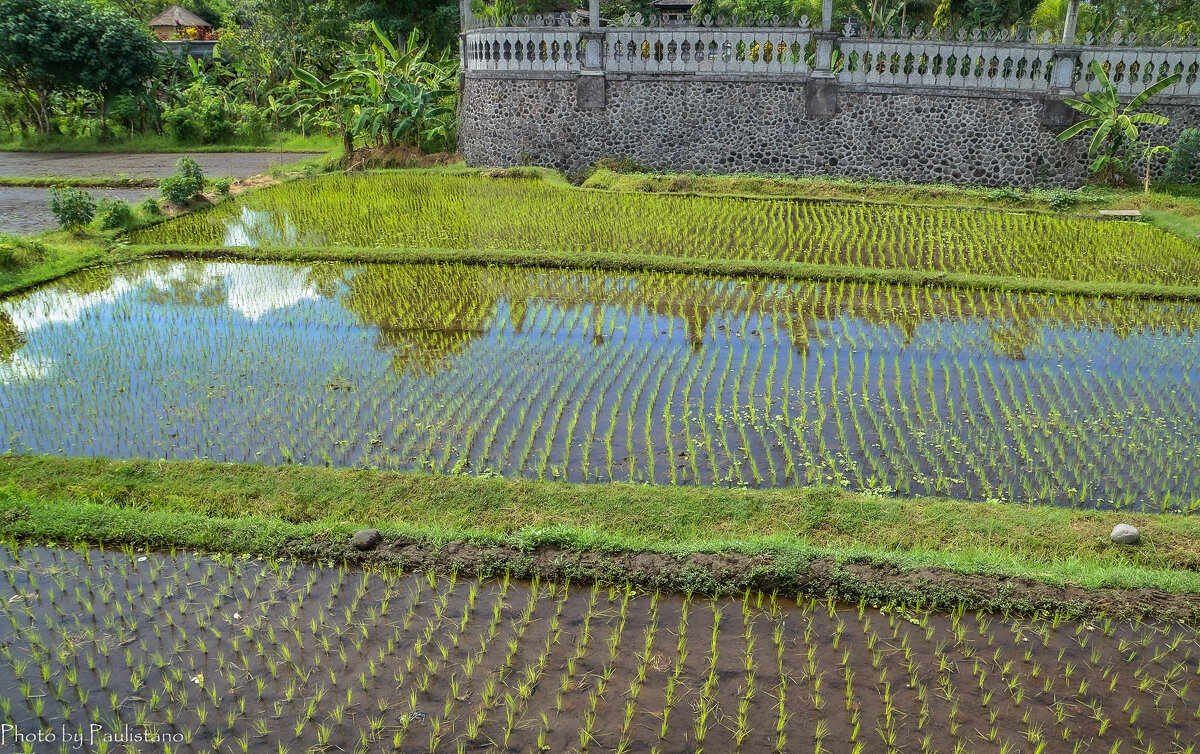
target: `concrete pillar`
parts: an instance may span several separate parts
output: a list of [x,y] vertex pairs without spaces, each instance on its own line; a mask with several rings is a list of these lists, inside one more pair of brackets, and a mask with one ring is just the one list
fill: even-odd
[[813,70],[817,72],[830,72],[832,65],[832,56],[833,46],[836,39],[837,35],[831,32],[823,32],[816,35],[816,55],[815,64]]
[[589,0],[589,28],[580,35],[585,45],[580,74],[577,80],[577,102],[580,110],[603,110],[606,106],[606,77],[604,71],[604,56],[605,33],[600,27],[599,0]]
[[1078,10],[1079,0],[1069,0],[1063,31],[1062,43],[1066,45],[1074,45],[1078,18]]
[[1074,45],[1077,25],[1079,0],[1069,0],[1064,26],[1062,42],[1055,51],[1053,59],[1053,70],[1050,90],[1043,99],[1042,124],[1055,129],[1065,128],[1074,122],[1076,115],[1074,110],[1063,103],[1064,98],[1074,96],[1074,72],[1079,63],[1079,48]]
[[805,112],[809,118],[831,118],[837,113],[838,80],[832,71],[832,52],[840,33],[833,28],[833,0],[823,0],[821,25],[820,30],[813,35],[816,43],[816,57],[813,71],[805,85]]
[[470,29],[471,21],[470,0],[459,0],[460,16],[459,53],[459,59],[460,63],[459,70],[459,91],[462,91],[462,75],[468,67],[468,55],[467,57],[468,43],[466,37],[466,32]]

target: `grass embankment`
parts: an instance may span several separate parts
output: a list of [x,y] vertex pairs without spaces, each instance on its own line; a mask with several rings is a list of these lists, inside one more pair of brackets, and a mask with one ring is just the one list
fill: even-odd
[[153,188],[159,186],[159,179],[151,177],[136,177],[128,176],[106,177],[22,177],[0,176],[0,187],[16,187],[50,188],[58,186],[67,186],[81,188]]
[[0,248],[10,244],[21,247],[23,263],[0,263],[0,297],[15,294],[73,273],[96,266],[122,264],[133,259],[138,252],[129,253],[101,238],[73,237],[65,232],[40,236],[37,242],[0,235]]
[[[453,551],[463,545],[507,548],[530,555],[552,547],[555,562],[571,561],[573,552],[600,556],[589,568],[581,566],[575,577],[632,579],[664,587],[736,590],[751,584],[798,584],[846,598],[893,599],[948,605],[962,599],[993,609],[1098,606],[1083,590],[1125,589],[1156,590],[1183,597],[1200,595],[1200,518],[864,495],[831,488],[757,490],[612,484],[592,485],[287,466],[222,465],[203,462],[127,461],[2,456],[0,464],[0,534],[24,539],[98,542],[156,548],[181,547],[269,556],[337,557],[352,553],[344,544],[357,527],[377,527],[389,538],[405,538],[433,551]],[[664,572],[659,566],[640,567],[622,553],[663,554],[678,560],[714,552],[729,560],[727,569]],[[1133,547],[1113,545],[1107,536],[1115,522],[1131,522],[1143,532],[1143,542]],[[1152,611],[1171,599],[1133,595],[1125,602],[1101,601],[1109,610]],[[980,577],[994,596],[956,582],[955,575]],[[891,578],[867,578],[853,564],[864,564]],[[813,564],[821,559],[829,565],[821,579],[813,580]],[[494,566],[511,567],[515,560],[496,554]],[[1009,577],[1031,581],[1005,585]],[[1062,588],[1052,593],[1036,585]]]
[[125,259],[156,257],[241,259],[251,261],[341,261],[349,263],[446,263],[637,272],[646,271],[736,277],[760,276],[780,279],[950,287],[972,290],[1162,300],[1200,300],[1200,287],[1126,283],[1073,281],[897,269],[758,260],[689,259],[663,255],[515,250],[469,250],[420,248],[306,247],[238,247],[171,245],[132,245],[121,248]]
[[159,134],[138,134],[127,138],[100,140],[94,137],[77,137],[58,134],[50,135],[27,135],[21,138],[0,141],[0,151],[73,152],[97,152],[110,153],[133,152],[147,153],[154,152],[180,153],[217,152],[270,152],[274,151],[311,152],[341,152],[340,138],[314,134],[304,136],[291,132],[272,137],[270,141],[254,142],[243,142],[235,141],[212,144],[195,144],[179,143],[170,136]]

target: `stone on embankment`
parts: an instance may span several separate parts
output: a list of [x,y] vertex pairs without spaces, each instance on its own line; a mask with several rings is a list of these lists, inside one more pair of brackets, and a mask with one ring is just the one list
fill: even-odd
[[1115,543],[1122,544],[1134,544],[1138,542],[1140,538],[1140,532],[1134,527],[1127,524],[1117,524],[1113,529],[1110,535],[1110,539]]
[[360,551],[364,551],[373,549],[383,540],[381,535],[376,529],[364,529],[356,532],[351,539],[351,545]]

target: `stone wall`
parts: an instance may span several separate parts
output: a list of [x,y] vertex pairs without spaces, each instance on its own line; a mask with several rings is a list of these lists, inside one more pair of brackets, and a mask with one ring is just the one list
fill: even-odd
[[[604,156],[626,156],[659,171],[756,172],[1025,187],[1082,185],[1088,174],[1087,140],[1054,141],[1062,126],[1044,126],[1047,104],[1061,108],[1058,98],[1045,102],[1041,93],[848,84],[836,84],[836,112],[824,117],[817,109],[825,100],[813,97],[822,80],[796,77],[608,74],[591,78],[574,73],[467,71],[462,79],[460,150],[468,164],[500,166],[530,164],[577,172]],[[1200,126],[1200,103],[1193,98],[1156,99],[1151,109],[1172,117],[1171,125],[1146,131],[1159,143],[1172,144],[1182,128]]]

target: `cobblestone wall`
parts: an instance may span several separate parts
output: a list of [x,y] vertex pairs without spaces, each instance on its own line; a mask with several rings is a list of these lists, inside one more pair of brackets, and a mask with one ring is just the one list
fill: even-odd
[[[660,171],[761,172],[929,182],[938,181],[987,185],[1076,187],[1087,177],[1086,140],[1058,143],[1054,137],[1062,128],[1042,125],[1044,103],[1041,94],[839,84],[836,97],[837,113],[827,118],[806,113],[806,81],[789,79],[607,74],[601,106],[579,100],[581,89],[576,74],[469,72],[465,75],[462,88],[460,150],[469,165],[507,166],[528,163],[574,173],[604,156],[626,156]],[[1172,117],[1172,123],[1153,132],[1155,141],[1170,145],[1184,127],[1200,127],[1200,105],[1193,100],[1160,100],[1151,109]]]

